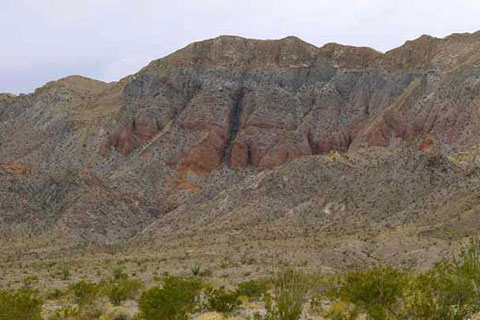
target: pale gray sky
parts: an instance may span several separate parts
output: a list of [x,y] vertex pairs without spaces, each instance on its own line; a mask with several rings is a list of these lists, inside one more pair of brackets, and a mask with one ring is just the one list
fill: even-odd
[[223,34],[236,35],[253,38],[274,39],[294,35],[318,46],[331,42],[362,46],[369,46],[381,51],[389,50],[423,34],[442,37],[455,32],[471,32],[480,30],[480,0],[168,0],[0,0],[0,92],[27,93],[49,81],[73,74],[78,74],[106,81],[113,81],[137,71],[151,60],[159,58],[194,41],[212,38]]

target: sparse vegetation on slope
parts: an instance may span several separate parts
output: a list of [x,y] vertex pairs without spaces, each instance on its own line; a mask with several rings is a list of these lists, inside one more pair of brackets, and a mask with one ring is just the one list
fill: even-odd
[[[272,275],[270,280],[253,280],[229,284],[229,288],[211,284],[197,277],[163,276],[159,284],[145,288],[144,283],[138,279],[130,279],[121,268],[115,268],[111,276],[96,283],[85,280],[74,282],[61,293],[53,295],[36,284],[29,282],[28,287],[0,291],[0,320],[38,320],[42,319],[57,320],[114,320],[118,319],[175,320],[208,317],[222,319],[230,317],[261,320],[296,320],[313,317],[329,320],[357,320],[362,319],[377,320],[467,320],[480,313],[480,238],[473,238],[465,244],[454,258],[444,260],[429,270],[421,272],[384,266],[369,269],[341,272],[331,275],[307,273],[291,270]],[[53,309],[48,305],[56,305]]]

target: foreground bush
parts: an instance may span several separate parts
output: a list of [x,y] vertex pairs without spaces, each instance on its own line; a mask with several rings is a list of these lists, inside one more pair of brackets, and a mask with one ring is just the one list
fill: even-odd
[[124,307],[114,307],[106,312],[99,320],[130,320],[134,319],[134,315],[132,313],[128,308]]
[[275,277],[272,281],[273,296],[267,295],[265,302],[267,313],[265,316],[265,320],[298,320],[302,313],[304,306],[307,301],[307,295],[311,286],[307,278],[304,274],[294,271],[287,271]]
[[109,282],[105,282],[100,284],[103,292],[114,306],[118,306],[127,300],[134,299],[144,286],[140,280],[131,280],[127,278],[119,278],[121,279],[116,279]]
[[41,314],[42,300],[38,297],[34,291],[25,288],[13,292],[3,291],[5,290],[0,291],[0,320],[41,320]]
[[366,313],[367,319],[376,320],[402,319],[431,320],[458,320],[469,319],[475,314],[480,312],[480,240],[476,238],[463,246],[458,257],[450,260],[443,261],[425,273],[414,275],[406,271],[402,271],[387,267],[381,267],[362,272],[352,272],[338,276],[326,298],[334,302],[326,314],[327,319],[340,320],[352,320],[357,319],[360,313]]
[[52,316],[48,317],[48,320],[85,320],[98,319],[102,316],[103,312],[102,308],[99,306],[85,306],[80,308],[79,306],[65,306],[61,308],[54,311],[56,312]]
[[150,289],[141,296],[139,300],[140,319],[151,320],[179,320],[188,319],[188,315],[194,311],[201,291],[202,285],[200,281],[195,279],[186,279],[175,277],[169,277],[163,280],[162,287],[155,287]]
[[[342,317],[355,319],[358,314],[358,309],[366,313],[369,319],[376,320],[390,319],[396,317],[401,306],[401,297],[407,285],[407,276],[404,272],[388,267],[380,267],[364,272],[350,272],[343,276],[339,277],[336,287],[329,292],[330,298],[336,299],[341,301],[341,303],[334,304],[328,315],[331,319],[338,319]],[[343,305],[344,309],[340,308],[339,305]]]
[[412,284],[407,293],[404,317],[413,318],[423,320],[447,320],[468,319],[474,314],[480,311],[480,240],[476,237],[462,247],[458,258],[443,261],[429,271],[416,277],[412,282]]
[[241,301],[240,301],[238,293],[225,290],[225,287],[218,288],[220,289],[208,288],[205,292],[205,298],[206,302],[205,303],[207,311],[227,312],[231,312],[241,305]]
[[261,280],[252,280],[248,281],[245,281],[238,284],[236,292],[237,292],[238,296],[245,296],[249,298],[260,298],[263,296],[267,294],[269,287],[269,282]]
[[99,294],[99,286],[89,281],[85,280],[82,280],[70,286],[70,290],[71,290],[75,298],[76,302],[81,307],[94,303]]

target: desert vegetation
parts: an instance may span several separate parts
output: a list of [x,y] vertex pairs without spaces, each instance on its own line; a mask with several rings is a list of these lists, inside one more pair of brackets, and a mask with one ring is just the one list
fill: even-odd
[[0,320],[26,319],[75,320],[101,319],[106,320],[124,319],[147,320],[163,319],[172,320],[197,318],[202,319],[222,319],[287,320],[310,319],[349,320],[359,319],[380,320],[398,319],[449,320],[471,319],[480,312],[480,238],[473,238],[463,245],[458,253],[449,259],[445,259],[427,271],[419,272],[387,266],[381,266],[363,270],[354,270],[327,275],[323,274],[309,274],[295,270],[285,270],[275,273],[268,279],[256,279],[233,282],[228,285],[217,285],[197,272],[189,276],[178,276],[166,275],[156,277],[156,282],[147,284],[143,281],[127,274],[120,266],[114,267],[102,280],[95,282],[83,278],[62,289],[45,290],[39,286],[36,277],[27,277],[21,286],[15,289],[0,289]]

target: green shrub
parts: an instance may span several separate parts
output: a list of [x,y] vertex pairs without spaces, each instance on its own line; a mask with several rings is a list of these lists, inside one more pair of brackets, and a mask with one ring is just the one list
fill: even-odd
[[48,320],[83,320],[98,319],[102,316],[103,312],[99,306],[84,307],[80,308],[79,306],[65,306],[56,310],[53,316],[48,317]]
[[200,265],[198,263],[194,263],[191,268],[192,275],[195,276],[199,275],[200,273],[200,269],[201,271]]
[[124,307],[115,307],[110,310],[109,310],[105,313],[104,318],[106,320],[130,320],[134,318],[131,311],[128,308]]
[[0,320],[16,320],[20,319],[25,320],[38,320],[42,319],[41,316],[42,301],[34,291],[24,288],[14,292],[0,291]]
[[224,287],[218,288],[220,289],[208,288],[205,292],[205,303],[206,309],[210,311],[227,312],[231,312],[241,305],[241,302],[238,294],[235,290],[235,292],[226,291]]
[[70,319],[75,317],[78,318],[81,314],[80,309],[76,306],[65,306],[55,310],[55,314],[53,316],[49,317],[49,320],[58,320],[62,319],[62,320],[66,319]]
[[143,287],[143,283],[138,280],[131,280],[127,278],[121,278],[119,279],[101,283],[102,290],[112,304],[116,306],[121,305],[124,301],[128,300],[133,299],[137,296]]
[[389,319],[397,315],[398,311],[401,307],[401,300],[403,291],[407,284],[406,273],[389,267],[380,267],[363,272],[350,272],[338,279],[337,287],[330,291],[331,298],[340,300],[347,303],[351,303],[360,308],[367,313],[368,319],[377,320]]
[[163,280],[162,287],[153,287],[146,292],[140,297],[139,302],[140,318],[148,320],[179,320],[188,319],[188,315],[194,311],[202,286],[201,282],[195,279],[184,279],[176,277],[169,277]]
[[307,300],[307,296],[310,286],[308,279],[304,274],[294,271],[288,271],[278,275],[272,280],[273,290],[273,297],[267,295],[265,299],[265,303],[267,311],[266,320],[298,320],[302,314],[303,308]]
[[34,289],[37,284],[39,279],[38,278],[37,276],[28,276],[23,279],[23,287],[27,289]]
[[348,302],[344,301],[335,301],[330,307],[328,311],[325,315],[326,319],[335,320],[355,320],[359,317],[359,312],[358,307]]
[[59,289],[54,289],[47,291],[45,294],[45,299],[50,299],[57,300],[61,298],[65,293],[65,292]]
[[459,308],[456,303],[452,303],[448,297],[457,290],[454,283],[452,288],[448,286],[452,284],[448,278],[444,278],[443,271],[439,271],[442,267],[438,266],[424,274],[420,274],[410,281],[411,283],[405,296],[405,302],[404,315],[408,318],[412,317],[415,319],[434,320],[463,319],[468,314],[465,311],[465,305]]
[[127,279],[128,277],[128,276],[124,271],[123,267],[119,266],[112,268],[111,273],[113,280]]
[[374,320],[397,319],[442,320],[457,320],[468,319],[480,311],[480,242],[479,238],[475,238],[462,247],[459,256],[450,260],[445,260],[426,272],[415,275],[388,267],[381,267],[362,272],[350,272],[337,278],[327,296],[333,303],[326,316],[329,319],[341,320],[348,319],[356,319],[360,312],[365,312],[368,319]]
[[82,280],[70,286],[70,289],[76,299],[76,301],[80,306],[84,306],[93,303],[97,297],[99,292],[99,289],[97,285],[86,280]]
[[69,280],[71,276],[71,270],[69,266],[67,265],[62,265],[61,270],[61,279],[64,280]]
[[238,284],[236,292],[237,291],[238,296],[245,296],[251,298],[260,298],[266,294],[269,288],[269,282],[261,280],[251,280],[249,281],[245,281]]
[[406,295],[405,302],[406,305],[404,313],[406,317],[414,317],[415,319],[432,320],[447,320],[466,319],[480,311],[480,240],[474,237],[470,242],[462,246],[459,256],[451,260],[444,260],[426,273],[417,276],[411,281],[411,285]]

